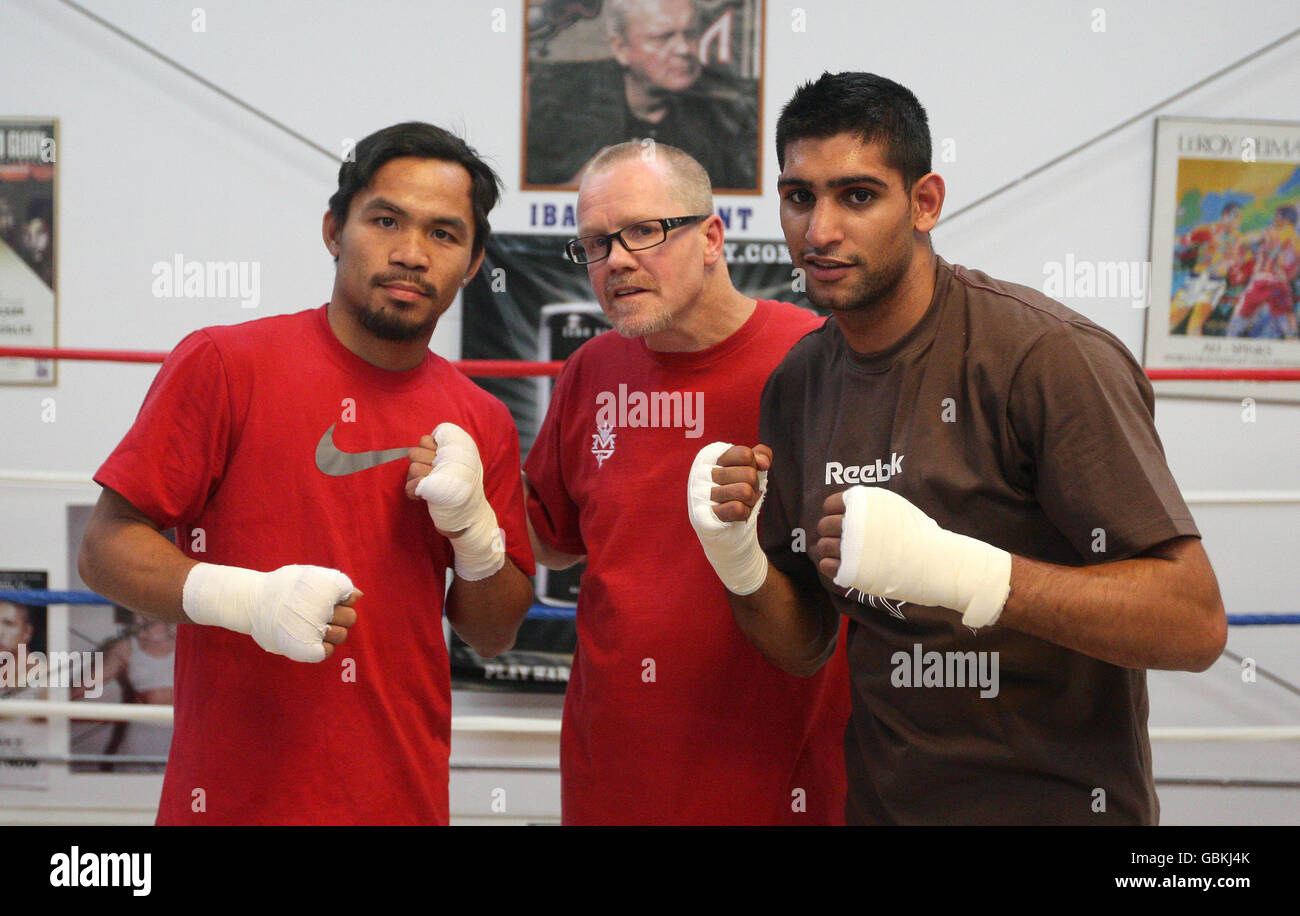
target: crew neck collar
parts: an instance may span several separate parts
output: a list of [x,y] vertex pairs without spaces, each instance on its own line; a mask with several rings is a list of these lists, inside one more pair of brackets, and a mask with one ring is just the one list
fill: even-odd
[[[316,326],[329,357],[344,370],[372,385],[391,390],[407,390],[425,382],[424,374],[434,358],[433,352],[426,350],[422,363],[408,370],[387,370],[369,363],[351,351],[338,339],[329,323],[328,314],[328,302],[317,310]],[[290,340],[287,345],[294,345]]]
[[662,365],[675,368],[699,368],[725,357],[744,346],[760,332],[770,317],[771,302],[759,298],[752,313],[738,329],[718,343],[701,350],[691,351],[659,351],[651,349],[643,338],[638,338],[637,343],[645,354]]

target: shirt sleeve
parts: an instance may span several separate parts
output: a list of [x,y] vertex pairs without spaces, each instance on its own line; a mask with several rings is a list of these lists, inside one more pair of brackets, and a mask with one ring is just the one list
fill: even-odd
[[520,454],[518,434],[508,410],[498,402],[498,415],[493,438],[498,442],[493,454],[484,466],[484,482],[485,496],[496,514],[499,527],[504,531],[506,552],[515,565],[526,575],[534,575],[534,560],[525,522],[522,483],[520,476]]
[[1154,423],[1154,395],[1144,372],[1121,343],[1103,330],[1090,325],[1063,324],[1034,343],[1014,377],[1007,415],[1013,436],[1032,468],[1036,496],[1048,520],[1072,543],[1082,558],[1103,562],[1134,556],[1171,538],[1199,533],[1169,469]]
[[232,432],[232,411],[225,366],[220,351],[206,331],[199,330],[183,339],[166,359],[153,382],[133,426],[95,475],[96,483],[116,491],[163,530],[196,521],[224,475],[230,449]]
[[571,358],[557,379],[546,415],[524,465],[530,492],[527,505],[527,512],[537,538],[552,549],[577,556],[585,556],[588,552],[582,537],[578,507],[571,497],[564,478],[562,433],[578,358]]
[[586,556],[586,545],[582,539],[581,517],[564,480],[564,445],[563,438],[565,418],[580,356],[571,356],[555,381],[555,388],[551,392],[551,402],[524,465],[524,473],[528,480],[528,516],[538,540],[555,550],[577,556]]

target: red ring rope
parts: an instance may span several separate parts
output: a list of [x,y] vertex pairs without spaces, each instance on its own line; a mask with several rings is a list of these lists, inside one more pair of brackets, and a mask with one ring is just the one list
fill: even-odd
[[1276,381],[1300,381],[1300,369],[1243,369],[1205,368],[1179,369],[1175,368],[1146,368],[1145,372],[1152,381],[1175,380]]
[[[0,347],[0,358],[8,357],[92,361],[143,363],[163,363],[168,351],[150,351],[41,347]],[[541,362],[478,359],[457,361],[452,364],[469,377],[529,377],[558,375],[563,366],[563,361]]]
[[[143,363],[161,363],[167,355],[167,351],[150,351],[41,347],[0,347],[0,357]],[[1144,372],[1153,381],[1177,380],[1248,381],[1300,381],[1300,369],[1148,368]],[[491,359],[458,360],[452,364],[467,375],[475,377],[529,377],[558,375],[563,365],[563,361],[541,362]]]

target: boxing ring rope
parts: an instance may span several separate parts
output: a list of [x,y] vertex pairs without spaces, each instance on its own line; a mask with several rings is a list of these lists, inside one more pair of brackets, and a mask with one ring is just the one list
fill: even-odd
[[[142,363],[163,363],[169,351],[76,348],[56,347],[24,347],[0,346],[0,358],[59,359],[78,361]],[[563,361],[538,362],[534,361],[487,359],[472,359],[451,362],[459,370],[470,377],[501,377],[514,378],[558,375],[563,366]],[[1300,381],[1300,371],[1294,377]]]
[[[168,724],[173,723],[173,707],[168,705],[97,703],[89,704],[83,701],[25,700],[0,699],[0,717],[65,718],[81,721],[117,721]],[[1300,741],[1300,725],[1270,725],[1266,726],[1158,726],[1147,729],[1152,741],[1169,742],[1281,742]],[[555,719],[496,716],[452,716],[452,731],[462,733],[495,733],[559,735],[561,722]]]
[[[138,704],[94,703],[42,700],[0,699],[0,717],[68,718],[83,721],[115,721],[171,724],[173,716],[172,706]],[[1300,725],[1222,727],[1156,727],[1148,729],[1152,741],[1238,741],[1267,742],[1300,740]],[[166,351],[48,347],[0,347],[0,358],[56,359],[105,362],[162,363],[168,355]],[[1238,381],[1300,381],[1300,369],[1145,368],[1146,375],[1153,381],[1179,380]],[[452,732],[559,735],[559,720],[496,716],[452,716]],[[452,365],[470,377],[530,377],[559,375],[563,361],[535,362],[512,360],[459,360]],[[88,591],[0,590],[0,599],[29,604],[105,605],[113,603]],[[1187,494],[1189,503],[1300,503],[1300,491],[1208,491]],[[0,483],[67,485],[94,484],[88,475],[65,472],[31,471],[0,471]],[[1228,614],[1228,623],[1233,626],[1300,625],[1300,614]],[[528,619],[575,619],[575,609],[535,604],[529,611]],[[85,755],[48,755],[51,762],[67,762]],[[1300,690],[1282,679],[1269,677],[1297,694]],[[1225,650],[1224,656],[1240,661],[1240,657]]]
[[[59,359],[84,361],[146,363],[162,363],[167,355],[167,351],[47,347],[8,347],[0,347],[0,358]],[[1146,368],[1144,373],[1153,381],[1300,381],[1300,369]],[[469,377],[529,377],[558,375],[563,365],[562,361],[542,362],[490,359],[453,361],[453,365]]]
[[[0,698],[0,717],[65,718],[81,721],[115,721],[169,724],[173,721],[173,707],[166,705],[73,702],[53,700],[17,700]],[[1300,741],[1300,725],[1215,727],[1187,726],[1152,727],[1148,729],[1151,741],[1168,742],[1279,742]],[[452,733],[528,734],[558,736],[561,722],[551,719],[492,716],[452,716]],[[0,600],[39,605],[112,605],[110,601],[92,592],[27,589],[0,589]],[[1229,614],[1227,618],[1230,627],[1300,625],[1300,614]],[[534,605],[528,615],[529,619],[576,619],[576,609]],[[1300,688],[1256,665],[1257,674],[1299,695]],[[1225,649],[1223,656],[1240,663],[1243,658]]]

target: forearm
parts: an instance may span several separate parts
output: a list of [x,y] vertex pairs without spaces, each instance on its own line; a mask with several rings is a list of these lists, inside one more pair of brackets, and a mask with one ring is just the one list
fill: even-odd
[[182,593],[187,576],[197,561],[186,556],[150,524],[117,510],[115,504],[121,497],[110,497],[107,490],[96,508],[84,534],[78,561],[79,573],[89,588],[118,604],[143,614],[172,622],[190,622],[182,609]]
[[769,564],[763,585],[756,591],[744,597],[728,592],[732,612],[738,626],[753,645],[772,663],[788,673],[806,678],[816,673],[833,653],[838,629],[838,615],[825,592],[820,589],[810,592],[800,589],[793,579]]
[[998,623],[1116,665],[1134,668],[1200,671],[1209,667],[1220,655],[1226,640],[1226,618],[1215,577],[1197,538],[1179,538],[1139,557],[1086,567],[1063,567],[1013,556],[1010,592]]
[[508,557],[501,569],[491,576],[478,580],[455,579],[447,595],[446,616],[457,634],[482,657],[490,658],[509,650],[513,645],[519,628],[533,602],[533,588],[531,582]]

